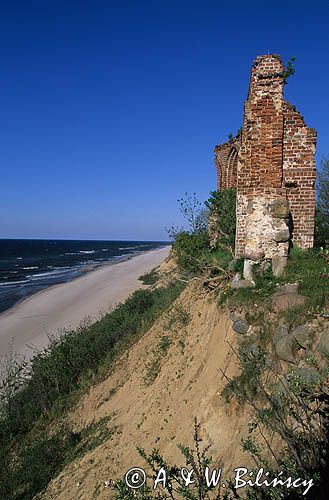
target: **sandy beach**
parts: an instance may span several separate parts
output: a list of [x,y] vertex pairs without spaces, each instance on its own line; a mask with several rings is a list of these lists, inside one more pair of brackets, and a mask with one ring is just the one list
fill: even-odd
[[149,251],[123,262],[105,265],[72,281],[51,287],[27,298],[12,308],[0,315],[0,355],[6,354],[11,343],[15,351],[23,354],[29,359],[35,350],[46,346],[48,342],[48,335],[56,333],[59,329],[68,328],[76,328],[87,317],[94,321],[108,311],[116,304],[124,300],[135,290],[143,286],[138,278],[142,275],[161,263],[168,255],[170,247]]

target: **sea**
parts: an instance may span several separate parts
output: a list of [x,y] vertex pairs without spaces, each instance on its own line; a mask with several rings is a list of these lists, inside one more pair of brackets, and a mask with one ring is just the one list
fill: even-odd
[[105,264],[117,262],[128,259],[143,252],[160,248],[165,246],[167,242],[131,241],[52,240],[28,239],[0,239],[0,313],[8,309],[26,297],[53,285],[66,282],[76,278],[88,271]]

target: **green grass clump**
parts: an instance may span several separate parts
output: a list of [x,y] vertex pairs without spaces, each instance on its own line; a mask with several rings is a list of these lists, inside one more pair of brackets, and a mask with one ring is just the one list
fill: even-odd
[[323,252],[317,249],[303,250],[297,248],[293,248],[289,256],[288,263],[284,276],[285,281],[299,283],[299,291],[310,298],[310,303],[315,306],[323,306],[328,299],[329,289],[329,256]]
[[154,269],[149,272],[144,274],[138,278],[143,284],[148,285],[153,285],[158,282],[159,278],[159,273]]
[[289,255],[286,269],[281,277],[275,277],[272,272],[270,267],[262,271],[256,264],[253,269],[255,284],[255,288],[240,289],[230,294],[230,300],[236,305],[245,305],[252,302],[265,303],[277,289],[278,285],[289,283],[299,283],[299,292],[309,298],[307,302],[306,309],[324,307],[328,300],[329,294],[329,256],[317,249],[302,250],[298,248],[293,248]]

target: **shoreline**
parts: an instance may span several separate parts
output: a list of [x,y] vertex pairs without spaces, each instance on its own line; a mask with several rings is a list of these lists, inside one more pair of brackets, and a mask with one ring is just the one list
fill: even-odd
[[8,354],[11,344],[14,351],[24,355],[29,358],[38,350],[47,346],[49,342],[49,336],[56,334],[61,330],[76,328],[87,319],[93,322],[120,302],[127,299],[134,290],[146,287],[137,279],[142,275],[160,264],[168,255],[171,247],[169,245],[160,249],[145,251],[119,262],[109,262],[84,273],[75,279],[48,287],[24,298],[13,306],[0,314],[0,356]]
[[[167,247],[167,246],[165,246],[152,250],[138,251],[135,253],[127,254],[120,256],[116,259],[115,257],[109,260],[99,264],[95,263],[86,264],[79,272],[79,275],[65,281],[57,283],[45,285],[45,287],[39,290],[34,291],[28,294],[21,298],[16,302],[6,309],[0,312],[0,320],[5,315],[16,308],[29,299],[43,293],[51,288],[66,284],[80,279],[93,272],[108,266],[123,263],[128,261],[140,255],[145,254],[149,252],[160,250]],[[170,249],[171,245],[167,245]],[[1,329],[0,331],[0,339],[1,337]],[[1,355],[1,349],[0,351],[0,357]]]

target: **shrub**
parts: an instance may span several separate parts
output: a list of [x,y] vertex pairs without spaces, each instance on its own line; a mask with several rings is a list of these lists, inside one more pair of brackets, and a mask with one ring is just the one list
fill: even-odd
[[149,272],[144,274],[138,278],[143,284],[148,285],[154,285],[159,279],[159,273],[154,269]]
[[214,191],[210,193],[211,195],[206,204],[211,213],[214,217],[217,231],[219,236],[218,241],[218,246],[227,246],[231,248],[233,253],[235,245],[236,221],[236,190],[232,188],[220,191]]
[[209,242],[208,233],[204,231],[191,234],[185,231],[180,231],[176,236],[173,246],[175,258],[178,268],[190,275],[198,274],[202,268],[202,255],[205,253],[209,253]]

